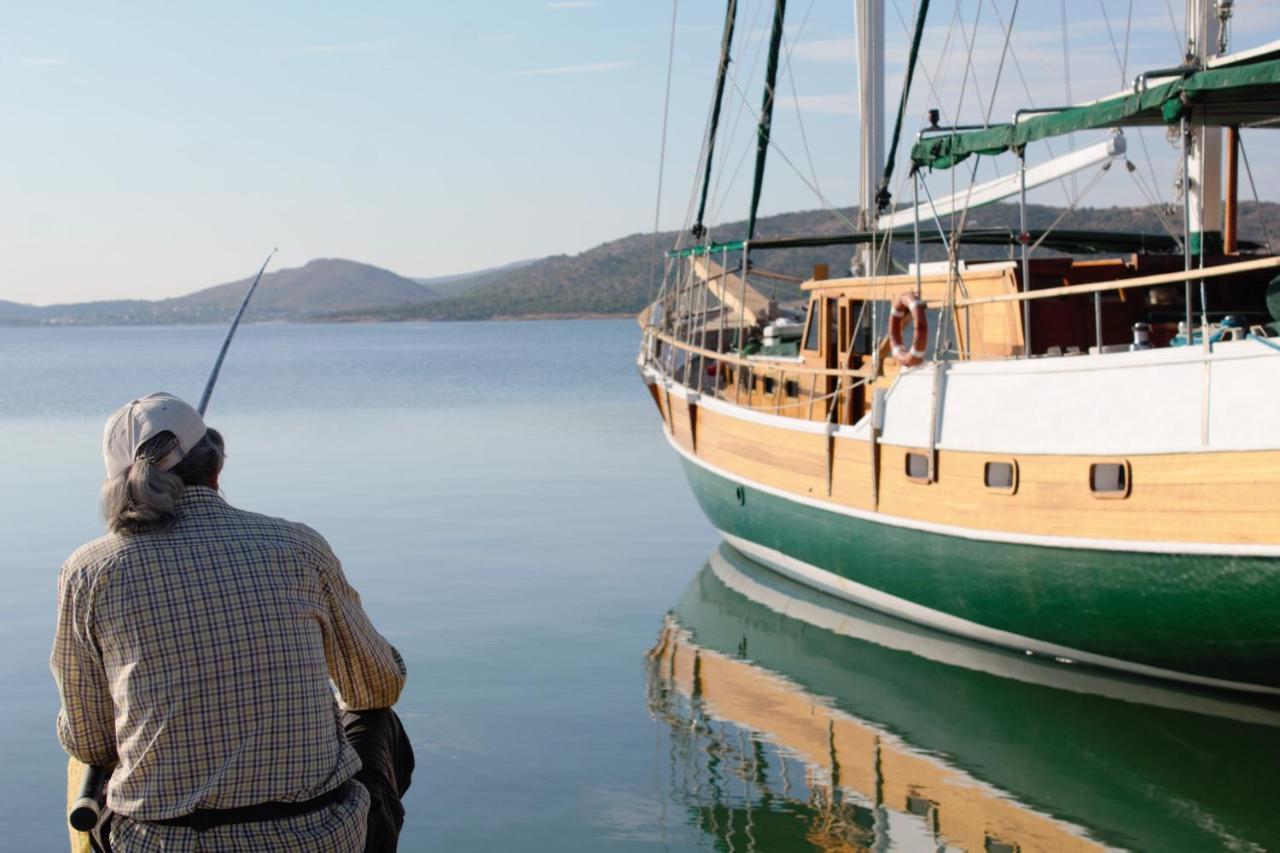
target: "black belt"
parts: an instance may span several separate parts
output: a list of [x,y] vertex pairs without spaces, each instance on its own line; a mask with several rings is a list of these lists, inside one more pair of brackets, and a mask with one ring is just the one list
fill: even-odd
[[314,812],[345,799],[350,786],[350,782],[345,782],[336,788],[310,800],[295,802],[269,802],[228,809],[199,809],[186,815],[147,822],[160,825],[185,827],[200,832],[219,826],[284,819]]

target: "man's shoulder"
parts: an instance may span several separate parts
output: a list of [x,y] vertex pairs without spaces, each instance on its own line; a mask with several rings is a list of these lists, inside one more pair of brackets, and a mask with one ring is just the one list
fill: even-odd
[[291,546],[316,557],[326,557],[332,553],[329,544],[321,534],[306,524],[284,518],[234,507],[229,507],[239,526],[249,535],[255,538],[273,540],[285,545]]
[[95,574],[119,560],[133,545],[129,537],[114,533],[109,533],[82,545],[69,556],[61,568],[60,581],[64,583],[75,580],[81,580],[90,574]]

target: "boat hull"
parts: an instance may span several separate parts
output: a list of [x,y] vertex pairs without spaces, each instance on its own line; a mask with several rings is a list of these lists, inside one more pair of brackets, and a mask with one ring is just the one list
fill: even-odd
[[789,497],[681,454],[685,474],[702,509],[732,545],[794,579],[881,611],[963,636],[1068,661],[1212,686],[1280,693],[1280,559],[1274,557],[1140,552],[1031,545],[957,536],[860,518]]

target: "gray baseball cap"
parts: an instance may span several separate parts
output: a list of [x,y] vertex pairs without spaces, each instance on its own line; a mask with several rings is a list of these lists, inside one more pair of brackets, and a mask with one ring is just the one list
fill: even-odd
[[118,409],[107,419],[103,439],[103,452],[108,478],[114,477],[131,466],[141,445],[161,432],[169,431],[177,437],[178,447],[158,463],[159,470],[168,470],[178,464],[204,436],[207,429],[201,416],[192,406],[169,393],[157,392],[134,400]]

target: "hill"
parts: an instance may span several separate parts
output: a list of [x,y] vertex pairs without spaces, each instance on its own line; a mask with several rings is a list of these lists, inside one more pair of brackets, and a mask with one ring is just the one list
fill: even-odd
[[[655,241],[653,234],[634,234],[573,255],[556,255],[515,267],[487,271],[470,280],[465,292],[429,302],[394,306],[358,314],[337,312],[330,319],[403,320],[464,320],[636,314],[652,294],[651,266]],[[1063,217],[1058,228],[1161,234],[1165,232],[1159,218],[1150,208],[1082,208]],[[847,270],[853,252],[850,246],[817,248],[753,253],[753,262],[764,268],[796,276],[808,276],[816,263],[827,263],[833,276]],[[762,237],[841,233],[850,229],[831,211],[813,210],[761,218],[757,234]],[[1016,204],[995,204],[969,212],[968,227],[1017,227],[1018,211]],[[1262,241],[1265,237],[1256,204],[1241,204],[1241,238]],[[1060,207],[1028,205],[1028,222],[1031,229],[1050,227],[1063,213]],[[714,240],[739,239],[745,230],[745,222],[732,222],[712,229]],[[975,248],[965,250],[965,257],[999,257],[1008,253],[1004,248]],[[1280,224],[1280,204],[1262,204],[1268,222]],[[675,244],[676,232],[659,233],[656,243],[660,250]],[[941,260],[946,256],[940,246],[928,246],[924,260]],[[894,252],[898,261],[909,261],[910,244],[900,244]],[[855,221],[854,209],[839,211],[848,221]],[[1174,227],[1180,227],[1180,218],[1173,217]]]
[[457,274],[432,277],[412,277],[413,281],[430,288],[442,298],[457,296],[493,280],[514,270],[537,262],[538,258],[512,262],[499,266]]
[[[438,298],[438,294],[431,288],[376,266],[340,259],[316,259],[299,268],[284,269],[264,275],[244,318],[248,321],[307,321],[335,313],[404,307]],[[159,300],[125,300],[45,306],[0,303],[0,323],[95,324],[105,323],[144,324],[226,322],[237,308],[251,279],[247,278],[203,289],[185,296]]]

